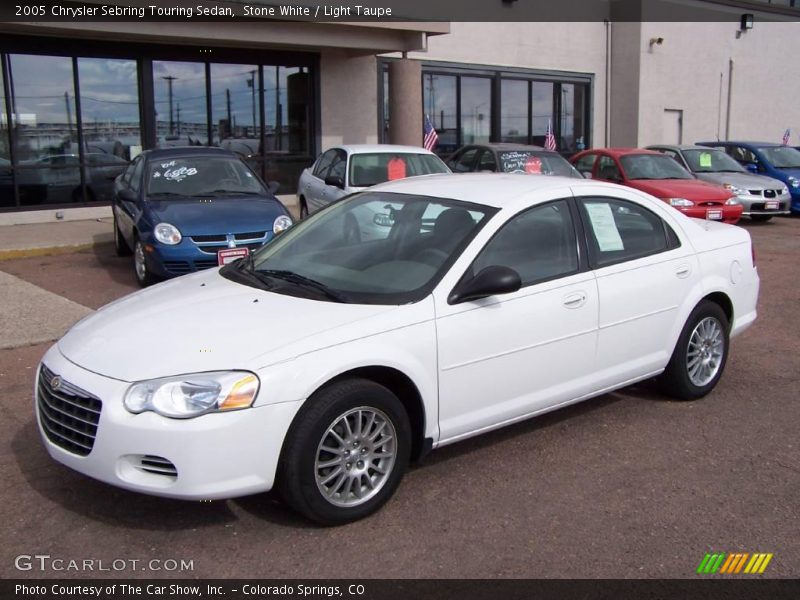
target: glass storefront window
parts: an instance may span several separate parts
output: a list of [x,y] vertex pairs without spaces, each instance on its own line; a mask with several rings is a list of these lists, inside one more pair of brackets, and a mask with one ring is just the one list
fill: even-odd
[[455,151],[459,146],[457,116],[457,78],[453,76],[443,75],[432,73],[423,73],[423,108],[424,114],[428,115],[438,134],[438,144],[433,150],[438,154],[449,154]]
[[559,149],[571,153],[580,151],[586,148],[586,138],[587,134],[585,118],[586,110],[586,86],[573,84],[561,84],[562,95],[560,111],[561,135],[563,147]]
[[488,143],[490,139],[491,127],[491,79],[483,77],[460,77],[461,93],[461,145],[469,144]]
[[206,145],[208,141],[205,63],[161,61],[153,61],[153,82],[155,101],[157,146],[162,147],[192,145]]
[[[531,85],[531,110],[532,132],[532,144],[540,146],[544,146],[548,123],[556,130],[557,124],[554,118],[553,109],[554,84],[550,82],[533,81]],[[562,148],[557,139],[557,149]]]
[[[0,208],[10,208],[16,205],[14,194],[10,157],[8,120],[6,109],[6,100],[3,73],[0,68]],[[4,55],[0,55],[0,64],[5,60]]]
[[500,115],[501,124],[500,141],[523,144],[528,144],[529,113],[528,86],[528,81],[503,79],[501,83],[501,92]]

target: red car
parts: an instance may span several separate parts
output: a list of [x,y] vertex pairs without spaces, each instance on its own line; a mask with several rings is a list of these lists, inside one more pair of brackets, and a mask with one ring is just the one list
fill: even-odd
[[744,208],[727,189],[696,179],[672,158],[658,152],[634,148],[607,148],[587,150],[572,157],[571,162],[584,177],[613,182],[632,187],[655,196],[691,217],[718,220],[732,225],[739,220]]

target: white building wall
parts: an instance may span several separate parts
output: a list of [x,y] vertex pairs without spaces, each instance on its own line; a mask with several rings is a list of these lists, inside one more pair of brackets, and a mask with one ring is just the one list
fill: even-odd
[[[664,109],[679,109],[683,111],[683,143],[726,138],[729,60],[733,60],[733,79],[730,116],[730,139],[738,139],[779,142],[786,128],[792,128],[792,142],[800,145],[800,70],[793,65],[800,54],[800,23],[766,23],[756,21],[754,28],[736,37],[738,23],[643,23],[640,44],[639,131],[635,142],[640,146],[664,142]],[[649,39],[663,37],[663,44],[650,46]]]

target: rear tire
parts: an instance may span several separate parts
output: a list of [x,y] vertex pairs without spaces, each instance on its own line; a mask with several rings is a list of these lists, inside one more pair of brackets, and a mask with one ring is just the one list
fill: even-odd
[[285,441],[278,473],[277,485],[288,505],[311,520],[324,525],[338,525],[358,520],[378,510],[395,492],[407,467],[410,453],[411,427],[404,407],[395,394],[382,385],[362,378],[337,382],[312,395],[298,413]]
[[687,320],[666,369],[660,378],[661,387],[665,393],[679,400],[693,400],[701,398],[711,392],[717,384],[725,368],[729,350],[729,325],[727,317],[719,305],[704,299],[694,309]]

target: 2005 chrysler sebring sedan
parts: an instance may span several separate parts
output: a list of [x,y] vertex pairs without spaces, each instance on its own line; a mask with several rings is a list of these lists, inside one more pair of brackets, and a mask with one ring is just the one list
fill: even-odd
[[[731,338],[754,321],[759,283],[747,231],[716,222],[692,220],[643,192],[596,181],[475,174],[433,176],[387,183],[335,203],[285,232],[246,259],[164,283],[114,302],[75,325],[43,358],[36,386],[37,419],[51,457],[91,477],[138,492],[188,499],[227,498],[279,488],[291,507],[325,525],[347,522],[374,512],[394,493],[409,462],[432,449],[659,375],[666,391],[684,400],[709,394],[723,374]],[[384,235],[362,242],[344,234],[348,220],[367,215],[383,224]]]

